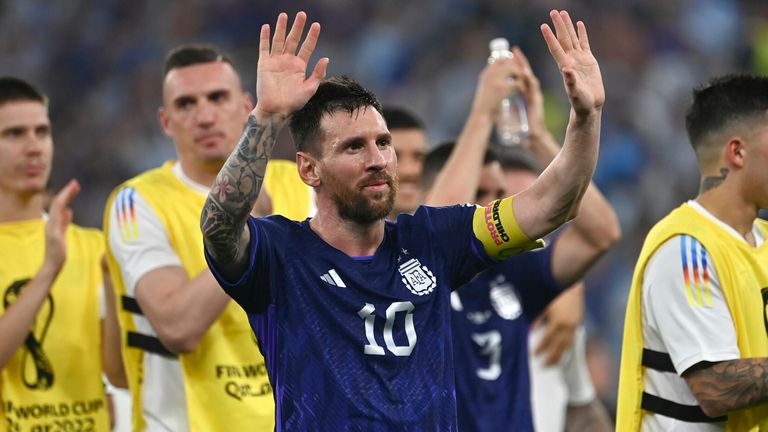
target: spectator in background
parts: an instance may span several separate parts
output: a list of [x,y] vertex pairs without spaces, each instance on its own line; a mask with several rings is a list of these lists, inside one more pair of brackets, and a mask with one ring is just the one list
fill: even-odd
[[[53,160],[53,144],[47,97],[27,82],[16,78],[4,77],[0,79],[0,296],[0,415],[0,425],[7,431],[51,430],[57,426],[72,429],[79,425],[92,431],[103,432],[110,430],[110,421],[102,378],[103,371],[115,386],[126,386],[119,354],[119,335],[108,326],[114,323],[114,304],[101,297],[103,275],[100,263],[104,252],[104,237],[99,231],[72,225],[71,203],[80,190],[79,182],[72,180],[52,199],[48,214],[44,214],[44,198]],[[103,318],[100,307],[106,307]],[[52,411],[41,407],[56,407]]]

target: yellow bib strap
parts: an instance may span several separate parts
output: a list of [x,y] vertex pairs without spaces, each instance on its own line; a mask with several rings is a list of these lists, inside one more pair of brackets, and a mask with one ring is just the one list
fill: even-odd
[[529,239],[521,230],[516,220],[512,204],[514,196],[490,202],[486,207],[478,207],[475,212],[473,220],[473,228],[476,238],[480,240],[489,256],[495,259],[505,259],[517,254],[544,246],[544,241],[540,239],[534,240]]

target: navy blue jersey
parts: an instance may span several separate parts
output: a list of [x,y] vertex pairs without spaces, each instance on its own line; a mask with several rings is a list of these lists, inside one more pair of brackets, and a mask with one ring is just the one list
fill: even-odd
[[563,289],[553,278],[551,270],[551,246],[539,251],[525,253],[511,258],[480,274],[476,278],[453,293],[452,303],[453,309],[452,320],[459,430],[463,432],[482,431],[533,431],[528,360],[528,333],[530,324]]
[[308,220],[300,223],[277,216],[248,220],[252,240],[249,268],[236,283],[229,283],[219,276],[209,257],[209,264],[222,286],[247,312],[265,358],[276,401],[277,430],[377,431],[382,430],[443,431],[456,430],[456,411],[450,326],[450,291],[467,282],[479,271],[493,264],[474,235],[472,225],[473,205],[440,208],[421,207],[414,216],[400,215],[396,223],[386,222],[384,240],[372,258],[351,257],[329,245],[311,230]]

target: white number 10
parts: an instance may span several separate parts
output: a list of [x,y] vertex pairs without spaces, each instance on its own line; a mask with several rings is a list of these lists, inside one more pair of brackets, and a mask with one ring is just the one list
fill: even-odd
[[[384,339],[388,350],[393,354],[397,356],[410,356],[417,341],[417,337],[413,321],[413,317],[414,305],[409,301],[406,302],[394,302],[386,309],[386,321],[384,327]],[[364,320],[365,326],[365,332],[368,343],[364,347],[364,353],[370,355],[385,355],[384,348],[377,344],[374,334],[374,325],[376,316],[372,313],[376,310],[374,305],[367,303],[357,314]],[[405,327],[408,343],[406,346],[398,346],[395,342],[393,336],[393,330],[394,322],[397,312],[406,312],[405,319]]]

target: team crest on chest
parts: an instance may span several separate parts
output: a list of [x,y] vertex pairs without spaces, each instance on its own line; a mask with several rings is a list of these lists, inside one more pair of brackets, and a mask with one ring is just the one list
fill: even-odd
[[523,313],[522,306],[512,285],[506,279],[503,275],[499,275],[490,285],[490,297],[491,303],[498,315],[507,320],[513,320],[519,317]]
[[399,271],[402,277],[403,282],[410,292],[416,295],[422,296],[431,293],[436,286],[436,279],[432,272],[425,266],[421,264],[418,259],[412,258],[399,266]]

